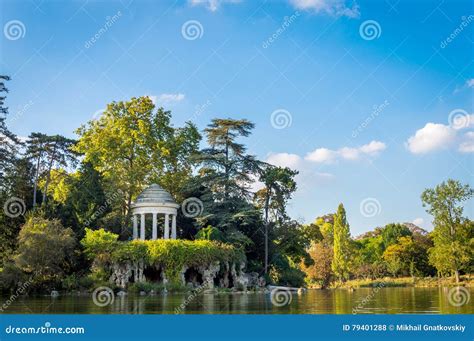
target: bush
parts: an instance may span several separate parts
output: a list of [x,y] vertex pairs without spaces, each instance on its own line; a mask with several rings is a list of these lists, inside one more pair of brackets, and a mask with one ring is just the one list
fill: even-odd
[[[87,228],[85,237],[81,242],[84,247],[86,256],[92,259],[100,262],[94,262],[98,268],[93,270],[97,277],[102,269],[104,272],[106,267],[112,263],[121,263],[127,261],[135,262],[140,260],[144,261],[145,265],[164,267],[166,276],[171,282],[171,284],[179,282],[179,274],[183,266],[194,267],[207,265],[217,261],[222,262],[232,262],[239,263],[245,261],[245,255],[241,250],[237,249],[231,245],[209,240],[174,240],[170,239],[148,240],[145,241],[137,240],[130,242],[117,241],[118,236],[112,233],[101,230],[93,231]],[[102,278],[106,277],[98,276]]]

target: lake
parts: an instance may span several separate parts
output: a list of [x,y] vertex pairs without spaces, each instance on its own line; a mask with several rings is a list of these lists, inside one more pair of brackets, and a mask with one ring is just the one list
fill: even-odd
[[[231,293],[205,294],[194,292],[176,294],[176,293],[142,296],[137,295],[115,296],[112,302],[104,307],[100,307],[95,304],[91,296],[74,296],[70,295],[53,298],[48,296],[36,297],[23,297],[15,299],[3,313],[29,314],[33,313],[70,314],[174,314],[177,308],[181,313],[190,314],[351,314],[355,308],[359,314],[474,314],[473,296],[474,288],[468,289],[468,302],[459,307],[452,305],[448,300],[449,288],[439,288],[381,288],[377,289],[365,288],[357,289],[351,292],[345,289],[329,290],[309,290],[302,294],[291,294],[285,297],[284,305],[280,306],[273,304],[270,293]],[[2,298],[4,302],[9,298]]]

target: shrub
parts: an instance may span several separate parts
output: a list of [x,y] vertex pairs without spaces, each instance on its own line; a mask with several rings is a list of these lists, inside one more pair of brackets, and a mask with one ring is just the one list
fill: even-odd
[[108,262],[121,263],[127,261],[136,261],[143,260],[145,265],[158,266],[164,267],[165,273],[171,284],[175,284],[179,282],[179,274],[183,266],[194,267],[207,265],[217,261],[222,262],[233,262],[238,263],[246,261],[244,253],[231,245],[209,240],[178,240],[166,239],[125,242],[117,241],[118,236],[112,233],[101,230],[92,231],[88,229],[85,237],[81,242],[84,247],[86,256],[91,259],[100,260],[96,265],[103,265],[95,271],[97,274],[106,267]]

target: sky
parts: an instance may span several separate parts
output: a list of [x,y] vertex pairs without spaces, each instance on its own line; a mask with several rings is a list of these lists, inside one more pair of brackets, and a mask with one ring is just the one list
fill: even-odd
[[[473,185],[474,161],[474,118],[473,111],[474,71],[474,13],[471,1],[372,0],[290,0],[272,1],[228,0],[152,1],[132,0],[89,1],[1,0],[0,5],[0,73],[11,75],[7,103],[10,109],[6,125],[19,136],[28,136],[32,131],[76,137],[75,129],[100,115],[107,103],[148,95],[160,106],[172,111],[175,127],[191,119],[201,130],[215,117],[246,118],[256,124],[253,134],[244,140],[250,153],[273,164],[298,169],[298,189],[289,204],[289,213],[294,218],[307,223],[322,215],[335,211],[339,203],[344,203],[353,236],[391,222],[412,222],[430,231],[432,218],[425,212],[420,197],[422,191],[450,178]],[[474,201],[465,205],[466,216],[474,217]]]

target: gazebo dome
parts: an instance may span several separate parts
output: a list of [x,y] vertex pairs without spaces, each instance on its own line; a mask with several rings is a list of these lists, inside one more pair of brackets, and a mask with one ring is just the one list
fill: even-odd
[[152,184],[143,191],[141,193],[136,199],[135,204],[142,203],[167,203],[176,204],[171,194],[166,191],[160,186],[157,184]]
[[[163,239],[176,239],[177,235],[176,223],[177,211],[179,207],[171,195],[160,186],[156,184],[152,184],[139,194],[135,201],[131,205],[133,220],[133,239],[146,239],[145,216],[150,213],[153,219],[151,240],[152,238],[154,240],[158,238],[158,227],[157,225],[158,215],[163,215],[165,219],[165,222],[163,230]],[[171,236],[170,233],[170,219],[171,221]],[[138,220],[140,217],[140,225]],[[138,227],[140,227],[140,231],[138,231]]]

